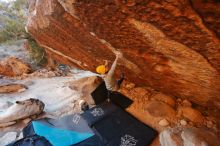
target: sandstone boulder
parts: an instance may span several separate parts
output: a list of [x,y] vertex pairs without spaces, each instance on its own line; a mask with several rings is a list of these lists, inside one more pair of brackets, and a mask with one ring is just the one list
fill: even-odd
[[204,118],[202,114],[197,110],[190,107],[182,107],[179,109],[182,113],[183,117],[184,117],[193,122],[198,123],[203,123],[204,122]]
[[219,3],[211,0],[206,1],[198,0],[194,1],[188,0],[173,0],[165,1],[155,0],[149,1],[145,0],[129,1],[110,0],[94,1],[81,0],[77,1],[73,0],[30,0],[29,15],[27,23],[27,30],[48,53],[55,59],[62,62],[88,70],[95,71],[96,66],[104,63],[105,60],[112,62],[115,58],[114,52],[117,50],[122,52],[124,57],[120,62],[117,71],[117,76],[123,71],[128,79],[138,85],[147,85],[163,93],[177,97],[182,97],[200,105],[220,107],[220,49],[219,32]]
[[13,103],[8,101],[6,102],[1,102],[0,105],[0,111],[4,110],[11,106],[12,104],[13,106]]
[[23,74],[29,73],[31,72],[31,68],[26,64],[20,60],[14,57],[10,57],[5,59],[0,62],[0,75],[9,76],[19,76]]
[[176,112],[175,111],[173,108],[166,104],[162,102],[156,101],[151,101],[146,105],[146,109],[150,114],[151,116],[156,117],[164,117],[162,118],[168,117],[172,118],[175,117]]
[[91,95],[91,94],[100,84],[102,80],[99,78],[95,76],[90,76],[92,77],[88,77],[82,78],[68,83],[70,84],[69,87],[74,90],[76,90],[76,91],[81,93],[81,98],[90,104],[95,104],[93,99]]
[[213,133],[209,131],[204,129],[192,128],[170,128],[160,133],[159,137],[161,146],[219,146],[220,143],[218,137]]
[[6,85],[0,85],[0,93],[8,93],[21,92],[25,91],[27,88],[25,85],[21,84],[8,84]]
[[37,99],[30,98],[30,99],[20,101],[16,101],[16,103],[1,112],[0,113],[0,127],[4,127],[15,124],[18,120],[21,120],[29,117],[33,115],[38,115],[42,113],[44,109],[44,105],[45,106],[43,102]]

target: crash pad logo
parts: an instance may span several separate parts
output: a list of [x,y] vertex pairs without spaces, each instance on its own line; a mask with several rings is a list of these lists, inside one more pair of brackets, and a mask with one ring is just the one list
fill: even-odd
[[121,142],[120,146],[136,146],[136,145],[138,141],[132,136],[127,134],[122,137],[121,138]]
[[76,114],[76,115],[73,116],[73,122],[74,124],[78,124],[80,120],[80,116]]
[[100,116],[104,115],[104,112],[102,108],[96,108],[92,110],[91,113],[94,117]]

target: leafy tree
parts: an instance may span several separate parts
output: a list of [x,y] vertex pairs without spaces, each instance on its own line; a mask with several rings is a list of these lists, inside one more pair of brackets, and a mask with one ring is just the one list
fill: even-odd
[[1,2],[0,0],[0,43],[2,43],[13,40],[17,40],[25,38],[28,39],[29,49],[30,54],[33,60],[36,65],[45,65],[47,61],[46,58],[45,53],[46,55],[45,50],[38,45],[35,40],[30,37],[31,36],[27,34],[25,30],[25,26],[27,18],[28,4],[28,0],[16,0],[9,3]]
[[17,0],[10,3],[8,3],[0,2],[0,43],[2,43],[11,40],[17,40],[26,37],[27,35],[25,31],[25,25],[27,16],[28,0]]

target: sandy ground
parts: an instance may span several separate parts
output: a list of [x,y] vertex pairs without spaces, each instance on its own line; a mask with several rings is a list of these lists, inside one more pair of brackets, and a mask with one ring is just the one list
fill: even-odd
[[21,93],[5,94],[0,95],[0,102],[2,103],[7,101],[14,102],[18,100],[24,100],[30,98],[35,98],[39,99],[45,103],[45,111],[49,113],[56,113],[59,117],[62,112],[66,112],[61,110],[62,109],[62,105],[66,103],[73,103],[72,105],[68,105],[73,107],[74,107],[74,100],[78,97],[79,97],[78,93],[73,90],[72,90],[66,85],[64,84],[73,79],[70,77],[54,77],[54,78],[34,79],[29,79],[22,81],[16,81],[16,83],[22,83],[28,87],[29,88],[25,91]]
[[[45,103],[45,113],[41,116],[46,117],[58,118],[68,114],[72,114],[77,112],[81,112],[78,103],[79,99],[83,97],[82,93],[79,89],[75,90],[69,87],[74,85],[74,81],[78,81],[76,83],[81,85],[86,86],[85,78],[97,75],[87,71],[81,71],[76,69],[72,70],[72,74],[67,77],[62,77],[40,78],[42,77],[27,78],[23,80],[0,79],[0,84],[13,83],[20,83],[25,85],[29,88],[23,92],[19,93],[4,94],[0,94],[0,112],[3,112],[7,107],[7,102],[12,102],[13,103],[18,100],[23,100],[31,98],[35,98],[39,99]],[[16,133],[7,133],[11,136],[3,136],[8,132],[18,132],[27,124],[23,121],[16,124],[12,126],[4,128],[0,128],[0,146],[10,141],[14,140]],[[82,82],[79,80],[83,78]],[[82,89],[85,87],[81,87]]]
[[[23,84],[29,88],[23,92],[17,93],[4,94],[0,94],[0,112],[2,112],[17,100],[23,100],[31,98],[35,98],[39,99],[44,102],[45,106],[44,113],[39,117],[45,117],[58,118],[68,114],[76,113],[77,112],[81,112],[78,104],[78,100],[84,96],[78,87],[76,90],[70,86],[80,87],[81,90],[86,86],[88,81],[84,79],[87,77],[95,76],[97,75],[88,71],[84,71],[76,69],[72,69],[70,75],[63,77],[62,76],[56,77],[50,77],[49,73],[42,76],[42,73],[38,75],[38,72],[33,73],[32,75],[28,75],[24,77],[4,78],[0,77],[0,85],[12,83],[16,83]],[[6,58],[12,56],[16,57],[31,65],[35,69],[36,69],[28,51],[24,47],[24,42],[27,40],[21,40],[6,44],[0,44],[0,58],[1,60]],[[26,120],[19,122],[15,125],[3,128],[0,128],[0,146],[6,145],[9,142],[15,140],[16,134],[26,125],[29,120]],[[83,81],[79,79],[84,78]],[[93,88],[92,86],[88,88]]]

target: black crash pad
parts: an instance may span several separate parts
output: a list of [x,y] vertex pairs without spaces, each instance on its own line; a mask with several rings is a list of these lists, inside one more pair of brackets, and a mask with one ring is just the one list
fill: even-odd
[[[157,132],[153,129],[139,121],[120,107],[110,102],[105,102],[88,110],[81,114],[77,114],[69,115],[63,117],[59,119],[54,119],[46,118],[40,119],[33,121],[26,127],[22,131],[25,138],[11,144],[17,143],[21,146],[27,146],[31,141],[33,146],[48,146],[53,143],[56,143],[56,146],[64,146],[64,143],[73,143],[69,145],[76,146],[149,146],[150,144],[157,134]],[[88,133],[92,134],[92,135],[75,143],[74,141],[82,136],[83,132],[84,134]],[[42,138],[37,141],[32,142],[33,138],[44,131],[43,135],[46,138]],[[39,129],[36,127],[36,123],[44,125],[45,129],[39,133]],[[73,132],[78,134],[78,136],[70,134]],[[55,129],[52,134],[51,129]],[[50,143],[46,142],[47,139]],[[51,138],[51,134],[54,135]],[[61,129],[58,131],[56,130]]]
[[106,102],[97,106],[86,111],[82,114],[81,115],[92,129],[94,130],[97,136],[101,139],[104,146],[148,146],[156,136],[157,132],[153,129],[139,121],[131,115],[121,108],[112,103]]
[[98,105],[106,101],[108,97],[108,94],[110,94],[110,97],[109,97],[112,102],[124,109],[131,105],[133,101],[124,95],[118,92],[111,92],[107,90],[104,82],[102,82],[91,94],[96,105]]

